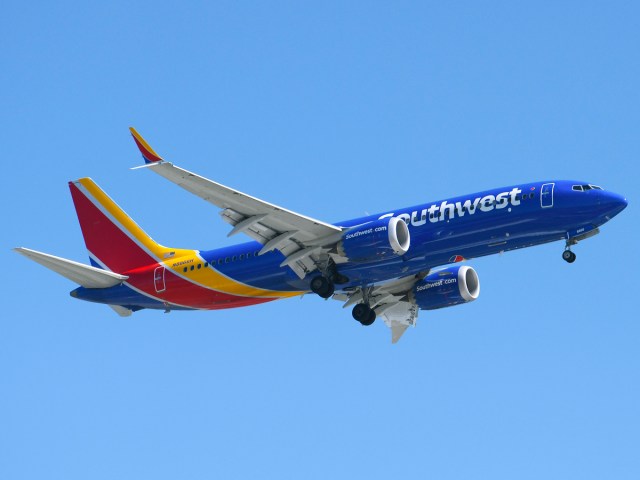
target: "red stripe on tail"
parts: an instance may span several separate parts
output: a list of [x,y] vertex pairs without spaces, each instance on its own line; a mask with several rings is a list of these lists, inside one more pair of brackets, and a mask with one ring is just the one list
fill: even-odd
[[214,309],[236,307],[263,303],[274,300],[274,298],[257,298],[237,296],[208,289],[193,283],[177,275],[167,268],[165,275],[166,290],[161,293],[155,291],[153,271],[158,264],[157,260],[146,252],[117,225],[108,218],[73,182],[68,182],[87,248],[101,263],[114,272],[130,275],[127,283],[149,295],[176,304],[196,308]]

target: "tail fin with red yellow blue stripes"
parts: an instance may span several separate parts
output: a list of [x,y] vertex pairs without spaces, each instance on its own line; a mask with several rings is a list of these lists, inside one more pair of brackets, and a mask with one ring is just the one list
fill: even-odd
[[82,178],[73,182],[69,182],[69,186],[87,249],[94,265],[118,273],[122,273],[138,268],[154,264],[185,252],[186,251],[167,248],[157,243],[147,234],[103,191],[89,178]]

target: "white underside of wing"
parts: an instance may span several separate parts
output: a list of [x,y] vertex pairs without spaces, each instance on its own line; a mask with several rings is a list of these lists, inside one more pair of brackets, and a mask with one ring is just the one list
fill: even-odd
[[233,227],[229,235],[243,233],[265,245],[260,254],[273,250],[279,250],[286,258],[282,264],[290,267],[301,278],[318,267],[320,255],[329,250],[314,251],[308,250],[307,254],[301,252],[310,247],[331,245],[337,242],[343,233],[341,228],[288,210],[243,193],[175,166],[168,162],[160,162],[151,165],[150,169],[174,183],[221,209],[220,216]]
[[76,283],[86,288],[106,288],[117,285],[125,281],[128,277],[70,260],[44,253],[22,247],[13,249],[17,252],[55,272]]
[[243,193],[175,166],[167,161],[155,165],[150,169],[176,184],[222,209],[230,209],[246,217],[258,215],[265,215],[258,223],[279,232],[295,230],[299,231],[301,239],[311,238],[315,239],[341,232],[341,228],[294,212]]
[[381,316],[383,317],[385,324],[392,330],[392,343],[396,343],[404,333],[408,327],[416,325],[418,314],[418,306],[407,301],[402,301],[395,304],[383,312]]

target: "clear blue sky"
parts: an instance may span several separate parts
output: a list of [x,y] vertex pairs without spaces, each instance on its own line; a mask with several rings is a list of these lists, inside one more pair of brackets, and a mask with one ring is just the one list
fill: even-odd
[[[491,2],[389,2],[158,2],[7,2],[0,17],[1,162],[3,167],[1,256],[4,270],[0,339],[0,479],[168,479],[239,478],[640,479],[640,319],[638,313],[638,197],[640,118],[640,7],[634,2]],[[631,205],[596,237],[576,247],[577,263],[563,263],[559,243],[470,262],[479,272],[483,291],[477,303],[422,314],[417,325],[394,347],[383,323],[361,328],[338,303],[310,296],[237,310],[164,314],[145,310],[123,320],[108,308],[70,299],[72,283],[9,251],[14,246],[26,246],[81,261],[88,261],[66,181],[90,175],[158,241],[175,247],[210,248],[231,243],[215,208],[148,172],[127,170],[142,161],[127,131],[135,125],[161,155],[190,170],[307,215],[331,221],[519,182],[551,178],[580,178],[627,195]]]

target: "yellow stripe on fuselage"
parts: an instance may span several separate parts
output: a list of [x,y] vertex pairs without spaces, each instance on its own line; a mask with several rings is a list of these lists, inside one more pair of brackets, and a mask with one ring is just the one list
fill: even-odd
[[[207,262],[198,255],[196,251],[191,251],[194,253],[182,257],[164,261],[164,265],[178,275],[202,286],[231,294],[249,297],[288,298],[300,295],[305,292],[297,291],[282,291],[268,290],[255,287],[239,282],[227,276],[216,270],[213,263],[206,267],[203,265]],[[186,266],[188,272],[183,272]],[[191,266],[196,267],[191,271]],[[198,270],[198,265],[202,266]]]
[[[286,298],[300,295],[304,292],[299,291],[285,292],[258,288],[239,282],[228,277],[219,272],[212,267],[197,269],[198,264],[204,264],[204,260],[199,257],[196,250],[168,248],[158,244],[136,223],[103,191],[89,178],[83,178],[78,181],[83,187],[120,225],[133,238],[155,257],[156,261],[172,271],[177,275],[203,287],[230,294],[251,297]],[[197,268],[192,271],[188,269],[186,274],[183,270],[186,265],[189,269],[192,264]],[[171,255],[170,259],[165,257]]]

